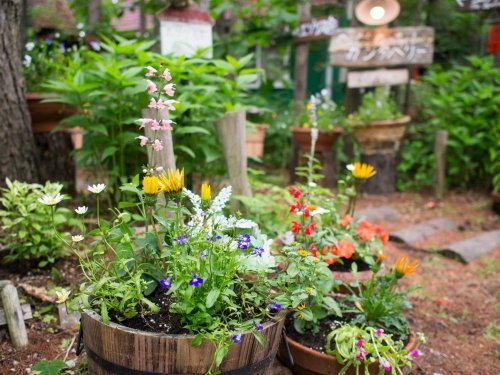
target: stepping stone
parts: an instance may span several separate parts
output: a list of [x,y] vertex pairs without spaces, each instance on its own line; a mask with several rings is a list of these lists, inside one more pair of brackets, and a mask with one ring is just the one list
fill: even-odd
[[364,219],[370,222],[387,221],[395,221],[399,218],[396,212],[393,208],[385,206],[381,206],[383,207],[370,208],[358,210],[354,213],[354,218],[359,219]]
[[457,230],[457,225],[453,222],[446,218],[439,218],[424,222],[420,224],[409,227],[390,234],[390,239],[397,242],[412,243],[426,239],[432,236],[438,232],[441,231]]
[[447,246],[439,252],[443,254],[443,255],[457,258],[465,263],[468,263],[478,257],[487,253],[496,248],[500,248],[500,230],[494,230],[463,241],[457,242]]

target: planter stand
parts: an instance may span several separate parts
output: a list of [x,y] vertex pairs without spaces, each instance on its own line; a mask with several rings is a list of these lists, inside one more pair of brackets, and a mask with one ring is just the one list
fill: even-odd
[[394,192],[396,189],[396,170],[398,154],[401,140],[405,134],[406,126],[410,123],[411,119],[408,115],[398,120],[382,121],[372,123],[354,130],[354,137],[361,147],[361,161],[369,164],[373,166],[377,172],[375,176],[367,180],[362,187],[362,191],[373,194],[385,194]]
[[[319,131],[318,138],[315,149],[316,153],[321,154],[322,164],[322,173],[324,176],[324,185],[327,187],[332,188],[336,186],[335,170],[335,155],[332,147],[336,140],[343,133],[342,129],[334,129],[328,132]],[[290,168],[290,183],[294,184],[297,178],[295,171],[296,167],[300,164],[300,160],[301,154],[306,154],[310,153],[311,138],[310,129],[300,128],[292,128],[292,158]]]

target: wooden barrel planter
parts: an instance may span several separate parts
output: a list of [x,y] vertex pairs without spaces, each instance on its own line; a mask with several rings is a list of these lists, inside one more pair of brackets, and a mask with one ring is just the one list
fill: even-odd
[[361,161],[373,165],[377,171],[376,175],[370,179],[362,186],[362,190],[369,193],[378,194],[393,193],[396,189],[396,169],[398,153],[401,141],[405,133],[407,125],[411,122],[411,116],[405,116],[400,119],[374,122],[357,128],[352,132],[355,139],[361,146]]
[[[206,341],[196,348],[191,345],[194,335],[171,335],[141,331],[113,323],[106,325],[102,323],[100,316],[92,312],[83,312],[81,321],[84,347],[88,357],[89,375],[154,375],[177,374],[204,375],[209,369],[215,349],[214,345]],[[251,332],[244,333],[240,343],[232,346],[222,363],[220,369],[222,375],[266,375],[272,363],[278,349],[284,322],[284,315],[279,320],[265,323],[264,328],[261,332],[265,340],[265,345],[261,346]]]
[[[281,345],[279,349],[278,356],[279,360],[292,371],[293,375],[333,375],[337,374],[342,370],[343,366],[337,362],[336,357],[331,355],[325,354],[305,346],[288,337],[286,338],[289,350],[288,352],[285,345]],[[412,350],[416,347],[416,336],[411,333],[409,341],[405,348],[408,352]],[[376,362],[369,366],[369,374],[374,375],[379,374],[379,364]],[[356,369],[352,367],[344,374],[349,375],[356,375]],[[290,355],[293,360],[293,365],[290,361]]]
[[[318,138],[315,147],[315,152],[322,152],[326,150],[330,150],[337,139],[343,133],[343,129],[339,128],[334,128],[334,129],[327,131],[318,130]],[[306,128],[292,127],[291,129],[293,138],[299,146],[301,151],[310,152],[311,146],[311,128]]]

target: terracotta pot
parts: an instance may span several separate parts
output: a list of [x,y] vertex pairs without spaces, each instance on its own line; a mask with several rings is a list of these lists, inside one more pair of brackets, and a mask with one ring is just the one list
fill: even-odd
[[262,157],[264,153],[264,143],[266,131],[269,126],[265,124],[258,125],[251,131],[246,134],[246,148],[248,157]]
[[353,136],[360,145],[363,154],[368,155],[380,153],[391,153],[396,152],[399,148],[401,140],[405,133],[407,125],[411,122],[411,116],[405,116],[395,120],[379,121],[355,128],[353,132]]
[[[27,93],[26,97],[29,111],[31,116],[32,128],[33,133],[48,133],[54,130],[62,120],[77,113],[75,109],[62,103],[48,102],[41,102],[48,97],[41,93]],[[65,129],[63,130],[70,133],[73,145],[76,150],[82,147],[83,137],[83,132],[81,128],[75,127],[76,128]]]
[[[344,366],[338,363],[335,357],[312,349],[305,346],[288,337],[286,338],[294,364],[291,365],[288,358],[288,352],[283,344],[279,347],[278,357],[285,366],[289,367],[294,375],[331,375],[338,374]],[[416,347],[416,336],[410,333],[410,339],[405,348],[408,352],[412,350]],[[369,366],[369,373],[373,375],[379,374],[379,367],[378,362]],[[356,375],[356,369],[352,367],[346,372],[346,375]]]
[[[318,131],[318,137],[315,148],[316,152],[321,152],[330,149],[340,135],[343,133],[343,129],[339,128],[337,128],[327,131]],[[291,129],[293,138],[299,145],[300,149],[306,152],[310,152],[311,144],[311,129],[307,128],[292,127]]]
[[[202,375],[206,373],[210,367],[215,348],[210,342],[204,341],[197,348],[191,345],[194,335],[171,335],[141,331],[113,323],[106,325],[102,323],[100,316],[92,312],[83,312],[81,323],[84,347],[87,353],[89,370],[89,374],[96,375],[139,374],[179,374]],[[261,346],[251,332],[243,333],[240,344],[231,346],[227,355],[220,366],[221,373],[236,374],[245,374],[266,375],[272,363],[277,352],[284,323],[284,315],[279,320],[265,323],[264,328],[261,332],[265,340],[265,345]]]

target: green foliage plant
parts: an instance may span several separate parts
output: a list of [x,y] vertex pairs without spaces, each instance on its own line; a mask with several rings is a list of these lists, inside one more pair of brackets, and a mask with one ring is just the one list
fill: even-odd
[[[0,239],[1,244],[9,250],[3,261],[7,263],[37,261],[40,267],[44,267],[69,254],[63,243],[53,232],[52,228],[46,226],[52,220],[52,214],[47,208],[39,204],[39,200],[43,195],[50,194],[55,195],[59,194],[62,188],[61,184],[48,182],[44,185],[6,180],[7,187],[2,189],[0,216],[2,235]],[[56,227],[61,228],[66,226],[73,227],[80,223],[73,219],[70,210],[63,208],[59,208],[53,212],[53,220]]]
[[[178,317],[184,330],[196,336],[191,344],[198,347],[204,339],[212,342],[216,348],[208,373],[215,373],[231,346],[238,345],[243,332],[251,332],[259,342],[263,343],[262,329],[265,323],[313,296],[321,303],[323,299],[323,283],[331,283],[331,277],[325,264],[299,254],[293,249],[273,256],[268,247],[268,243],[254,222],[244,218],[227,214],[226,206],[231,194],[231,187],[225,187],[213,198],[209,184],[203,184],[200,196],[184,187],[184,170],[163,172],[156,164],[154,155],[151,164],[145,165],[141,188],[138,178],[120,188],[128,198],[117,208],[112,208],[113,218],[105,219],[100,212],[100,203],[107,185],[99,184],[88,186],[96,198],[97,223],[90,229],[70,238],[60,235],[78,258],[85,279],[72,303],[82,308],[98,313],[105,324],[112,321],[124,323],[134,317],[146,320],[160,312],[160,307],[155,304],[155,295],[165,295],[171,300],[167,314]],[[148,66],[145,73],[155,109],[161,106],[173,112],[173,99],[166,98],[172,87],[172,76],[169,68]],[[158,112],[154,111],[154,118],[142,118],[140,124],[153,128],[154,137],[167,126],[163,123],[158,129]],[[139,140],[151,156],[159,151],[157,139],[140,135]],[[59,200],[48,194],[41,200],[53,209]],[[135,229],[140,222],[144,226],[142,232]],[[278,264],[282,264],[287,272],[279,272]],[[70,294],[66,291],[61,297],[61,301]],[[79,209],[80,216],[87,212]]]
[[373,90],[363,95],[360,106],[355,114],[348,116],[348,121],[354,126],[361,126],[377,121],[394,120],[402,117],[401,113],[398,109],[395,101],[391,98],[389,87],[378,87]]
[[423,116],[420,124],[414,126],[420,129],[410,133],[411,137],[402,150],[402,161],[399,170],[407,186],[412,186],[411,180],[418,175],[421,187],[427,179],[427,185],[431,186],[434,167],[432,151],[436,129],[442,129],[448,131],[448,140],[446,146],[446,176],[448,188],[472,188],[476,187],[500,189],[500,152],[498,147],[500,138],[500,119],[498,115],[500,104],[500,70],[494,66],[492,58],[472,56],[468,60],[468,65],[458,65],[447,70],[435,65],[424,76],[422,84],[416,87],[417,96]]
[[304,106],[298,117],[294,121],[299,126],[303,128],[311,128],[313,125],[313,120],[311,116],[311,110],[314,106],[315,112],[318,131],[329,131],[338,128],[346,128],[348,124],[345,117],[343,107],[335,103],[330,97],[328,89],[323,89],[322,91],[311,96],[309,100]]

